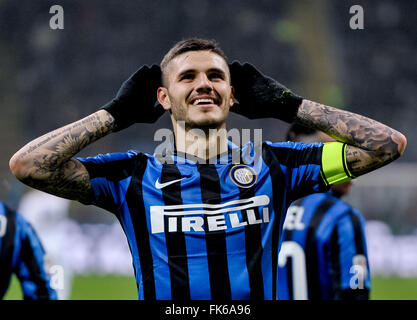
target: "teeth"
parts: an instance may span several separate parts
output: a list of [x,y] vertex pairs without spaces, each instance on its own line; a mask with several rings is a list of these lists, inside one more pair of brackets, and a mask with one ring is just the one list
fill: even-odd
[[201,103],[212,104],[214,103],[212,99],[198,99],[194,101],[193,104],[194,105],[200,104]]

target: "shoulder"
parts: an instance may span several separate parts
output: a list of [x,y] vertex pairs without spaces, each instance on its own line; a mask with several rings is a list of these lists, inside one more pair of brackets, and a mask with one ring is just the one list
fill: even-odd
[[82,157],[75,158],[78,160],[84,165],[88,172],[91,180],[97,177],[106,177],[112,179],[119,179],[131,175],[131,174],[135,167],[145,164],[150,155],[134,151],[130,151],[123,153],[114,153],[100,154],[93,157],[81,158]]
[[332,195],[329,195],[328,199],[332,199],[333,203],[334,203],[333,208],[330,212],[332,219],[336,221],[339,225],[348,225],[359,226],[364,224],[365,220],[361,213],[355,208],[351,205],[342,199],[336,197]]
[[350,215],[352,220],[356,223],[363,225],[365,224],[366,220],[362,213],[356,208],[351,206],[352,205],[346,204],[348,205],[350,209],[349,213]]
[[35,230],[28,220],[26,220],[20,213],[16,212],[15,215],[15,224],[16,232],[18,233],[20,241],[27,240],[31,243],[36,243],[40,242],[39,238]]
[[331,196],[326,192],[321,192],[319,193],[313,193],[308,195],[293,202],[292,205],[300,206],[305,208],[307,210],[323,216],[331,213],[333,207],[338,203],[338,199]]
[[13,210],[4,203],[0,201],[0,216],[4,216],[8,219],[12,218],[15,219],[17,214],[15,210]]
[[271,157],[277,160],[282,164],[293,167],[306,164],[321,164],[322,149],[323,145],[322,143],[317,143],[287,142],[283,142],[273,143],[269,141],[265,141],[263,144],[263,156],[267,158]]
[[83,163],[92,163],[101,164],[118,161],[122,161],[137,158],[140,153],[136,151],[130,150],[128,152],[122,153],[115,153],[99,154],[95,156],[89,157],[77,157],[75,158]]
[[294,150],[300,150],[316,148],[321,148],[324,144],[320,142],[314,143],[294,142],[290,141],[282,142],[278,142],[264,141],[262,146],[269,148],[285,149]]

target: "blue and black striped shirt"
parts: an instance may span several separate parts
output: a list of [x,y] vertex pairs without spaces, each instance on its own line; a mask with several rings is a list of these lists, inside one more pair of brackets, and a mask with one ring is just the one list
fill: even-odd
[[50,285],[50,278],[45,270],[44,263],[44,250],[40,241],[34,230],[29,223],[25,221],[23,217],[0,202],[0,299],[4,296],[9,286],[12,274],[16,274],[20,282],[24,299],[31,300],[57,300],[57,295]]
[[[78,158],[88,170],[94,192],[94,198],[91,203],[113,212],[119,220],[127,237],[132,255],[139,299],[188,300],[224,299],[275,299],[277,290],[277,269],[280,233],[287,208],[291,202],[298,198],[314,192],[320,192],[326,189],[320,173],[321,165],[322,144],[284,143],[264,142],[258,155],[251,142],[240,149],[230,144],[228,153],[217,158],[216,163],[202,163],[174,154],[172,163],[161,163],[155,155],[134,152],[107,154],[89,158]],[[233,155],[237,152],[240,156],[240,164],[233,163]]]
[[288,210],[283,229],[281,250],[279,254],[278,289],[278,298],[286,300],[302,300],[306,299],[315,300],[364,299],[369,299],[370,281],[370,276],[364,228],[365,221],[360,212],[335,196],[330,191],[326,193],[313,194],[294,202]]

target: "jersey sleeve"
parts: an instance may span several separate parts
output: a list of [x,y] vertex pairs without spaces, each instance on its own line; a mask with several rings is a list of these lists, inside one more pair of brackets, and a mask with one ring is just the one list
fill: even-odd
[[137,153],[133,151],[125,153],[100,154],[94,157],[82,158],[79,157],[76,159],[83,163],[89,174],[90,178],[90,182],[93,190],[94,196],[90,203],[83,203],[86,204],[92,204],[116,214],[124,201],[127,190],[130,183],[133,170],[134,170]]
[[20,250],[15,260],[13,271],[19,279],[23,294],[24,300],[57,300],[57,293],[51,286],[50,277],[45,268],[44,259],[45,251],[36,233],[29,223],[25,221],[21,215],[17,214],[16,219],[18,238],[19,243],[18,246]]
[[[263,156],[267,163],[278,163],[285,180],[286,185],[290,195],[290,201],[300,198],[312,193],[319,192],[323,192],[329,190],[329,185],[324,178],[322,171],[322,161],[323,143],[308,143],[294,142],[274,143],[266,142],[264,146]],[[274,179],[280,178],[278,177],[271,177]]]
[[368,259],[364,229],[364,218],[353,209],[339,219],[333,233],[330,245],[332,255],[331,262],[331,273],[334,277],[333,281],[335,290],[335,299],[352,300],[358,300],[369,299],[369,293],[371,285],[370,273]]

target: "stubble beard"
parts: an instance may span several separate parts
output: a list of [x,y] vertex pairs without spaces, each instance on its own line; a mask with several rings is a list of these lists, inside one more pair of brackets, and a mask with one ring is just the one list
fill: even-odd
[[188,112],[189,105],[183,106],[176,104],[178,105],[173,105],[172,112],[173,117],[177,123],[183,123],[185,126],[185,130],[188,131],[194,129],[198,129],[203,130],[207,135],[210,129],[219,129],[223,127],[226,121],[227,115],[219,119],[210,118],[208,119],[203,119],[200,121],[196,121],[190,118]]

